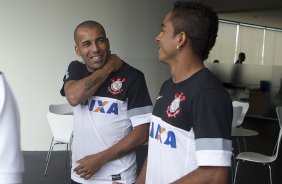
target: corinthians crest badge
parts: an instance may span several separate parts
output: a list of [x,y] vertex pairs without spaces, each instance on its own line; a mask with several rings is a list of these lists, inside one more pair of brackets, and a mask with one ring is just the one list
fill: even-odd
[[122,84],[123,86],[123,84],[126,80],[125,78],[121,79],[119,76],[117,79],[113,78],[110,80],[112,80],[112,84],[108,87],[108,91],[114,95],[119,94],[123,91]]
[[185,101],[186,99],[186,98],[183,93],[176,93],[175,96],[175,98],[170,105],[171,106],[168,106],[166,111],[169,118],[174,117],[175,119],[177,115],[180,111],[179,106],[180,108],[180,103],[181,101]]

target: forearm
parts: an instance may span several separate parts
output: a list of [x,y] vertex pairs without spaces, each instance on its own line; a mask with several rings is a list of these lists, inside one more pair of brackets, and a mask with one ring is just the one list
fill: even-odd
[[142,169],[135,183],[136,184],[145,184],[146,178],[147,164],[147,158],[144,162],[143,167],[142,165]]
[[119,141],[119,142],[108,149],[98,154],[102,154],[103,156],[103,163],[106,163],[112,160],[114,160],[121,157],[134,150],[138,147],[145,143],[148,139],[149,129],[149,124],[143,124],[134,128],[129,134]]
[[111,54],[108,59],[106,63],[102,68],[95,70],[90,76],[83,78],[79,80],[71,80],[65,83],[64,88],[64,89],[67,99],[72,106],[75,106],[81,103],[85,100],[92,96],[109,76],[112,72],[117,71],[120,69],[123,64],[123,62],[117,55],[113,54]]
[[172,183],[173,184],[227,184],[229,171],[230,168],[228,167],[199,167],[199,168],[186,175]]
[[107,65],[106,64],[103,68],[99,69],[94,72],[89,76],[79,80],[75,81],[74,80],[66,82],[64,89],[65,91],[66,97],[69,102],[72,106],[75,106],[79,104],[93,95],[99,88],[108,77],[111,73],[113,70],[113,68]]
[[114,160],[126,154],[131,151],[132,151],[137,147],[145,143],[148,138],[149,130],[149,124],[143,124],[145,125],[140,125],[134,128],[133,131],[126,136],[118,142],[118,143],[106,150],[93,155],[89,155],[77,161],[78,165],[74,170],[79,176],[87,180],[88,179],[94,174],[106,163],[112,160]]

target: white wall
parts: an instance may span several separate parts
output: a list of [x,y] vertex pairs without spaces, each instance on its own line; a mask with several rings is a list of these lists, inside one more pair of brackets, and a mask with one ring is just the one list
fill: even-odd
[[0,36],[1,40],[0,45],[0,70],[4,72],[14,92],[17,99],[21,114],[21,141],[23,150],[48,150],[51,139],[51,133],[46,118],[49,103],[59,103],[66,102],[65,98],[61,97],[59,93],[62,83],[62,79],[69,62],[73,60],[78,59],[74,53],[73,30],[80,22],[91,19],[96,20],[105,26],[107,35],[110,40],[112,52],[117,54],[127,62],[144,72],[153,102],[162,82],[170,76],[169,72],[167,67],[159,63],[157,59],[157,45],[154,39],[161,29],[160,25],[164,14],[173,6],[172,1],[156,0],[61,0],[50,0],[46,1],[42,0],[0,0]]

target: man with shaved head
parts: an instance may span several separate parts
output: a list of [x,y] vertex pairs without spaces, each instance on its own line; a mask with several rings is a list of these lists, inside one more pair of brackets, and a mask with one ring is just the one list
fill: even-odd
[[131,184],[135,182],[136,176],[136,158],[134,150],[139,146],[145,143],[148,138],[149,121],[152,109],[152,105],[143,73],[122,61],[115,55],[110,53],[110,44],[102,25],[95,21],[85,21],[77,26],[74,33],[74,37],[76,45],[75,50],[76,54],[81,57],[82,61],[74,61],[70,63],[64,78],[64,84],[61,90],[61,94],[65,96],[71,105],[74,106],[74,125],[72,151],[73,151],[71,176],[72,184],[107,184],[118,183]]

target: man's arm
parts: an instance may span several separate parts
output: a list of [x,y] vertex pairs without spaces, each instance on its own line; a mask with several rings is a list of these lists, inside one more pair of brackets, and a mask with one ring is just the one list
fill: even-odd
[[115,54],[111,54],[106,64],[100,69],[99,69],[94,72],[89,76],[79,80],[71,80],[65,83],[64,88],[65,93],[67,99],[72,106],[75,106],[79,104],[93,95],[99,88],[112,72],[119,70],[123,63]]
[[83,178],[87,180],[88,179],[98,171],[102,165],[112,160],[114,160],[134,150],[139,146],[143,144],[148,140],[149,132],[149,123],[145,124],[144,124],[136,126],[129,134],[119,141],[119,142],[108,149],[96,154],[87,156],[77,161],[80,164],[74,170],[75,172]]
[[179,179],[172,183],[173,184],[227,184],[228,182],[229,167],[209,166],[202,166],[188,174]]
[[144,162],[143,167],[142,165],[142,169],[135,183],[136,184],[145,184],[146,178],[147,164],[147,158]]

